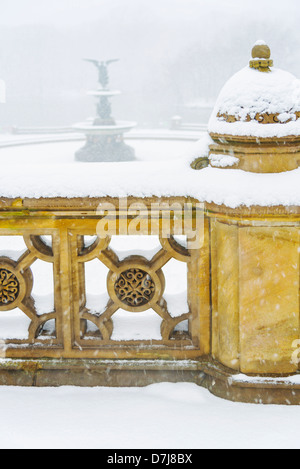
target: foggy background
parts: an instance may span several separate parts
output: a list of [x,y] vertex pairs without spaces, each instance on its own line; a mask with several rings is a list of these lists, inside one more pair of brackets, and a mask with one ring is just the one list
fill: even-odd
[[120,89],[123,94],[113,99],[113,113],[115,118],[134,120],[142,127],[154,127],[169,126],[171,117],[175,114],[181,114],[185,121],[205,123],[210,115],[210,110],[222,86],[229,77],[248,63],[252,46],[257,39],[263,39],[270,45],[275,66],[286,69],[300,77],[299,51],[300,47],[300,0],[195,0],[51,0],[0,0],[0,78],[5,79],[7,89],[6,104],[0,104],[0,129],[8,129],[12,126],[67,126],[95,115],[95,99],[86,95],[86,91],[97,86],[97,71],[92,65],[81,61],[85,57],[99,59],[121,58],[121,62],[110,65],[111,89]]

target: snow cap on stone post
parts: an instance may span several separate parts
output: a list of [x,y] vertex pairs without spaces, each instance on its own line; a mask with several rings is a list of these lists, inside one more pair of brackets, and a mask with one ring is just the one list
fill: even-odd
[[209,156],[208,160],[201,154],[192,164],[193,169],[201,169],[209,162],[210,166],[225,169],[236,169],[259,173],[276,173],[296,170],[300,165],[300,80],[290,73],[273,67],[270,48],[264,41],[257,41],[252,50],[252,58],[249,65],[244,68],[228,80],[220,93],[208,124],[208,131],[212,141],[209,147]]

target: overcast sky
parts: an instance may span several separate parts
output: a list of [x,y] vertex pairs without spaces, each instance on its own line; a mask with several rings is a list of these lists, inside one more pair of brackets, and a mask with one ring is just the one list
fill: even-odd
[[184,119],[206,120],[208,115],[186,112],[188,104],[203,100],[214,102],[222,86],[229,77],[248,63],[252,46],[257,39],[265,39],[270,45],[275,66],[287,69],[300,77],[300,62],[298,56],[300,45],[300,0],[0,0],[0,78],[5,79],[7,86],[7,104],[0,107],[0,124],[66,124],[85,118],[94,113],[95,103],[84,93],[96,85],[96,72],[91,65],[82,62],[82,58],[87,57],[102,59],[120,57],[120,62],[111,66],[111,86],[122,90],[123,94],[114,100],[114,111],[121,118],[136,120],[142,125],[158,125],[161,121],[166,122],[175,113],[185,114]]
[[[118,7],[121,3],[116,0],[6,0],[0,0],[1,11],[0,18],[0,23],[8,25],[18,25],[26,23],[48,23],[60,25],[69,25],[76,24],[97,19]],[[132,7],[136,7],[138,13],[147,10],[156,10],[158,14],[165,15],[170,18],[182,16],[186,17],[198,15],[201,23],[201,14],[218,9],[222,14],[226,13],[236,15],[244,11],[245,15],[251,13],[257,16],[257,22],[264,21],[268,16],[273,19],[274,15],[283,20],[295,14],[299,16],[299,0],[182,0],[123,0],[124,7],[129,9],[132,15]]]

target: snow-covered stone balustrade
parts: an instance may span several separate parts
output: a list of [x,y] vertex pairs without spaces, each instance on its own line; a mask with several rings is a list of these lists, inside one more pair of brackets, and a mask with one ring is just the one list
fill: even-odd
[[[167,376],[171,369],[180,380],[191,373],[197,363],[192,360],[209,353],[209,330],[206,326],[209,322],[210,311],[209,292],[209,262],[208,239],[208,219],[204,219],[203,206],[192,199],[174,198],[139,198],[122,199],[106,198],[1,199],[0,228],[2,237],[22,237],[26,245],[26,250],[9,258],[10,253],[0,257],[0,312],[6,313],[8,322],[10,313],[17,308],[29,319],[28,337],[24,339],[7,339],[2,341],[1,346],[3,360],[0,367],[0,382],[10,384],[99,384],[112,383],[133,384],[160,376]],[[115,335],[113,317],[119,310],[137,314],[152,310],[160,325],[159,337],[149,340],[138,340],[133,333],[132,340],[123,340]],[[168,302],[164,295],[166,282],[163,268],[173,259],[187,266],[188,307],[181,304],[169,311]],[[160,240],[160,247],[148,255],[137,252],[119,257],[111,245],[112,238],[137,233],[141,238],[150,234]],[[41,313],[49,306],[43,304],[32,294],[34,279],[33,267],[35,262],[50,263],[54,283],[53,287],[53,311]],[[87,264],[96,261],[107,269],[107,295],[94,301],[87,296]],[[113,378],[113,370],[117,367],[129,371],[123,382]],[[176,240],[176,235],[184,235],[185,245]],[[120,361],[108,364],[99,360],[123,360],[123,368]],[[142,371],[140,378],[128,370]],[[143,362],[129,362],[129,360],[151,360],[147,363]],[[150,367],[149,376],[145,378],[145,368]],[[195,237],[196,218],[200,218]],[[199,315],[199,301],[203,306]],[[202,212],[196,217],[196,210]]]
[[[24,339],[10,333],[1,343],[0,384],[29,385],[142,385],[159,381],[192,381],[227,399],[249,402],[300,404],[299,366],[300,344],[300,258],[300,82],[290,74],[272,68],[269,48],[260,41],[253,49],[251,64],[228,81],[220,95],[209,123],[209,134],[203,138],[188,157],[170,161],[137,161],[133,163],[106,164],[66,163],[30,166],[7,162],[5,175],[0,176],[0,238],[22,238],[26,248],[18,255],[6,251],[0,257],[0,332],[17,308],[28,321],[28,334]],[[48,277],[54,279],[52,299],[41,301],[34,289]],[[141,241],[144,236],[150,241],[155,236],[157,244],[151,252],[141,252]],[[90,295],[91,283],[100,289],[101,277],[105,284],[105,293],[102,297]],[[129,252],[117,248],[116,239],[125,245],[127,240],[133,240]],[[170,283],[176,296],[170,295]],[[183,299],[184,284],[188,295]],[[15,333],[21,319],[15,322]],[[136,330],[142,322],[145,328]]]

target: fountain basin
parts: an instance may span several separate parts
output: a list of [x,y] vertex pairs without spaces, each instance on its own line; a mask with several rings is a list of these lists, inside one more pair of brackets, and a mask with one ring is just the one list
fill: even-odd
[[122,93],[119,91],[101,90],[92,90],[94,91],[90,91],[86,93],[91,96],[102,97],[111,97],[120,95]]

